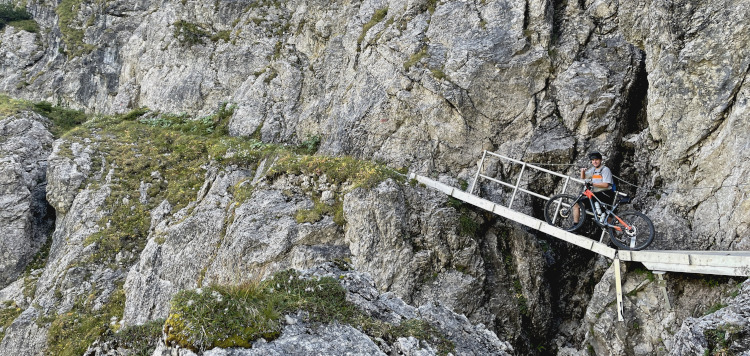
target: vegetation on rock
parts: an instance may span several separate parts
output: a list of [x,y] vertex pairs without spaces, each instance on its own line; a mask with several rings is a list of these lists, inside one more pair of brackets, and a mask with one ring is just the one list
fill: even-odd
[[25,8],[16,7],[11,4],[0,4],[0,31],[7,25],[17,27],[32,33],[38,32],[39,28],[38,24],[33,20],[32,15],[27,12]]
[[120,284],[109,296],[109,300],[100,308],[94,311],[94,304],[99,296],[95,291],[88,295],[79,296],[72,310],[53,317],[49,328],[47,353],[59,356],[71,356],[82,355],[94,341],[106,332],[113,332],[119,329],[117,321],[121,319],[124,308],[125,298],[124,290]]
[[2,340],[5,334],[5,331],[20,314],[23,310],[17,306],[15,302],[11,301],[8,301],[0,305],[0,340]]
[[346,290],[332,277],[304,277],[292,270],[280,272],[265,281],[237,286],[212,286],[207,288],[179,292],[172,300],[170,313],[164,328],[168,344],[196,350],[206,350],[215,347],[251,347],[253,341],[262,338],[269,340],[277,338],[283,327],[282,316],[300,312],[307,322],[328,323],[335,321],[354,326],[370,336],[393,342],[398,338],[411,336],[431,343],[444,355],[453,350],[453,344],[423,320],[406,320],[398,325],[392,325],[367,316],[346,300]]

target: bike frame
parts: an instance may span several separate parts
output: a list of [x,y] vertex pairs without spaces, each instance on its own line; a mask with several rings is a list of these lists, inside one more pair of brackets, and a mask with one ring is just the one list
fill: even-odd
[[[616,196],[611,209],[607,209],[606,206],[610,206],[610,204],[606,204],[596,197],[594,193],[590,188],[590,184],[586,183],[585,187],[581,194],[576,198],[575,202],[580,201],[584,196],[589,200],[591,208],[595,205],[593,200],[596,200],[605,211],[605,217],[601,223],[595,211],[590,211],[594,217],[594,222],[603,229],[610,227],[618,231],[623,231],[620,226],[607,223],[610,217],[613,217],[628,230],[632,229],[627,223],[614,213],[614,212],[619,205],[619,200]],[[590,210],[585,207],[582,213],[583,214]]]

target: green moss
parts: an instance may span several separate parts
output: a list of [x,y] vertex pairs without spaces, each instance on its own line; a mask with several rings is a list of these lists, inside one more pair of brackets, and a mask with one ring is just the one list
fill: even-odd
[[650,282],[654,282],[655,280],[655,276],[652,271],[649,270],[644,267],[638,267],[633,270],[634,274],[635,273],[646,277]]
[[46,354],[61,356],[73,356],[82,355],[91,344],[107,331],[117,331],[117,324],[111,324],[112,319],[120,320],[124,309],[125,295],[122,286],[118,287],[109,297],[109,301],[97,311],[92,310],[93,302],[98,296],[94,293],[78,298],[73,309],[65,313],[55,316],[49,327],[47,349]]
[[370,21],[363,25],[362,31],[357,41],[357,51],[359,51],[362,42],[367,33],[371,28],[384,19],[388,12],[388,7],[384,7],[386,8],[379,9],[375,11]]
[[431,72],[436,79],[442,80],[447,78],[447,76],[442,69],[430,69]]
[[198,44],[204,44],[206,39],[211,37],[210,33],[205,29],[203,25],[189,22],[184,20],[180,20],[172,24],[174,27],[173,33],[180,43],[187,46],[192,46]]
[[439,353],[445,355],[454,350],[453,344],[423,320],[407,320],[398,325],[392,325],[367,317],[352,304],[346,301],[346,290],[334,279],[329,277],[308,279],[302,278],[295,271],[284,271],[276,274],[266,281],[238,286],[214,286],[197,290],[179,292],[172,300],[170,312],[164,328],[167,343],[194,350],[205,350],[215,347],[251,347],[253,341],[262,338],[269,340],[277,338],[282,328],[281,319],[283,315],[303,311],[307,312],[307,321],[325,323],[336,321],[354,326],[372,337],[378,337],[392,343],[399,337],[413,336],[437,346]]
[[4,338],[5,332],[15,319],[21,314],[23,310],[17,306],[15,302],[11,301],[7,301],[0,305],[0,341]]
[[404,64],[404,70],[408,70],[414,65],[427,56],[427,46],[423,46],[421,50],[411,56]]

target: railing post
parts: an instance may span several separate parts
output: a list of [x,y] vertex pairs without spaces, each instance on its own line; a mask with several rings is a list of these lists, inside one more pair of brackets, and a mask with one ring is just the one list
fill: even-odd
[[620,267],[620,261],[619,256],[616,255],[613,262],[614,268],[614,273],[616,288],[617,310],[618,317],[618,321],[624,321],[623,312],[622,284],[621,278]]
[[568,176],[565,181],[561,194],[565,194],[567,187],[568,184],[570,180],[570,177]]
[[483,166],[483,162],[484,162],[487,151],[485,150],[484,149],[481,161],[476,174],[468,192],[469,194],[473,194],[474,189],[479,176],[481,170]]
[[523,174],[526,167],[526,163],[523,163],[522,167],[520,172],[515,186],[514,191],[510,200],[508,207],[510,209],[514,200],[515,197],[521,180],[522,174]]

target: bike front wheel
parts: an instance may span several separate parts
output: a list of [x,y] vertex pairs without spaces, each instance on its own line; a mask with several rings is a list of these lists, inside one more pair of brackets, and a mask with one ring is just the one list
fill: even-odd
[[645,215],[636,211],[629,211],[616,215],[620,219],[616,219],[608,229],[611,241],[619,248],[629,250],[640,250],[650,245],[654,237],[654,228],[650,219]]
[[[576,202],[576,197],[566,194],[561,194],[551,197],[546,203],[544,209],[544,214],[546,222],[551,225],[566,231],[573,231],[579,228],[583,223],[585,219],[585,205],[581,201]],[[578,216],[578,222],[574,221],[576,213]],[[576,208],[578,212],[575,212]]]

